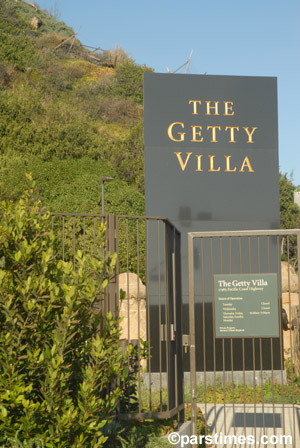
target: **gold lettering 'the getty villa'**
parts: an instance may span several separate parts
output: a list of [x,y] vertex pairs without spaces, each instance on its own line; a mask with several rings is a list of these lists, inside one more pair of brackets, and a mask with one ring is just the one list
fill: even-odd
[[[246,143],[250,145],[254,143],[254,135],[258,127],[244,126],[226,126],[212,125],[208,126],[204,129],[201,125],[191,125],[188,133],[183,122],[178,121],[170,124],[167,130],[168,137],[175,142],[184,142],[188,140],[193,143],[201,143],[207,140],[212,143],[219,143],[218,137],[221,133],[225,133],[228,139],[228,143],[237,144],[236,138],[239,132],[244,136]],[[199,113],[205,113],[206,116],[234,116],[233,101],[211,101],[189,100],[192,110],[192,115],[199,115]],[[209,172],[218,172],[223,171],[229,173],[241,172],[242,173],[254,173],[255,171],[247,155],[239,167],[232,163],[231,159],[232,155],[224,155],[222,168],[215,160],[216,155],[207,155],[209,163]],[[195,154],[195,160],[192,156],[194,152],[186,152],[184,156],[181,152],[173,152],[177,159],[181,170],[184,171],[189,163],[193,160],[195,165],[195,171],[199,172],[203,171],[203,154]]]

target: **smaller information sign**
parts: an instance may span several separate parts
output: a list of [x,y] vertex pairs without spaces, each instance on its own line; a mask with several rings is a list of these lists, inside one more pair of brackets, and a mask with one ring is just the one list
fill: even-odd
[[214,298],[215,320],[215,338],[221,338],[228,337],[232,338],[253,337],[279,337],[278,295],[277,280],[277,274],[237,274],[221,275],[214,275]]

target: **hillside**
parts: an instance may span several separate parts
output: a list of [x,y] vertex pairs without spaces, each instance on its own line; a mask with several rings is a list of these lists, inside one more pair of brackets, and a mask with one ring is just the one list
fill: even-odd
[[107,184],[107,211],[113,213],[144,214],[143,178],[143,72],[152,70],[145,66],[139,66],[119,47],[106,51],[93,51],[84,47],[72,29],[49,14],[20,0],[0,0],[0,193],[2,198],[14,198],[19,196],[25,185],[25,172],[31,171],[36,179],[43,202],[53,211],[78,212],[100,212],[100,176],[107,175],[114,177],[115,181]]
[[[76,31],[50,14],[21,0],[0,0],[0,198],[6,199],[19,197],[25,186],[25,172],[31,171],[36,179],[43,202],[54,212],[101,212],[100,176],[113,176],[116,181],[107,183],[106,210],[111,213],[132,214],[144,214],[143,109],[143,71],[153,71],[149,67],[137,65],[121,47],[105,51],[86,48],[77,38]],[[280,181],[281,199],[281,216],[282,226],[295,226],[299,221],[299,208],[293,205],[293,193],[286,197],[285,184],[290,181],[292,191],[296,188],[284,173]]]

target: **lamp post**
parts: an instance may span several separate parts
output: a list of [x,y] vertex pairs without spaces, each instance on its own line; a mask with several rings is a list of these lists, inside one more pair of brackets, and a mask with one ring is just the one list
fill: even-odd
[[102,202],[102,219],[104,222],[105,208],[105,200],[104,185],[105,181],[111,181],[115,179],[113,177],[103,176],[101,178],[101,184]]

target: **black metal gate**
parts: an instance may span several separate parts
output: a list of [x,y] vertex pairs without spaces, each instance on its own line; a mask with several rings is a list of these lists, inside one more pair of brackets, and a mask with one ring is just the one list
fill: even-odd
[[[107,286],[100,304],[103,313],[111,312],[122,317],[121,343],[124,347],[131,343],[137,347],[136,395],[135,399],[128,399],[128,406],[120,410],[119,419],[169,418],[177,416],[180,421],[184,421],[184,399],[182,358],[181,299],[181,276],[180,233],[166,218],[154,217],[71,213],[52,213],[52,227],[60,241],[58,249],[62,260],[72,260],[76,270],[76,250],[97,255],[100,250],[118,254],[115,272]],[[157,261],[154,270],[149,261],[149,250]],[[155,294],[158,303],[153,307],[149,298]],[[105,232],[105,242],[103,246],[103,232]],[[121,275],[124,286],[120,286]],[[120,295],[120,289],[124,288]]]
[[[292,266],[297,270],[300,250],[300,230],[259,231],[194,232],[188,234],[189,287],[189,310],[190,382],[192,402],[192,433],[196,434],[197,409],[201,409],[206,421],[206,435],[210,435],[217,446],[281,446],[296,448],[300,445],[300,380],[299,357],[299,294],[294,289],[298,275]],[[225,275],[236,275],[239,279],[245,275],[255,278],[257,274],[275,275],[277,292],[275,299],[278,315],[278,335],[260,337],[260,331],[264,335],[263,329],[256,328],[256,337],[217,337],[215,286],[216,276]],[[283,265],[287,272],[285,279],[281,274]],[[236,331],[233,325],[227,329]],[[195,262],[198,268],[196,276]],[[281,263],[282,257],[286,262]],[[253,325],[257,325],[254,318]]]

